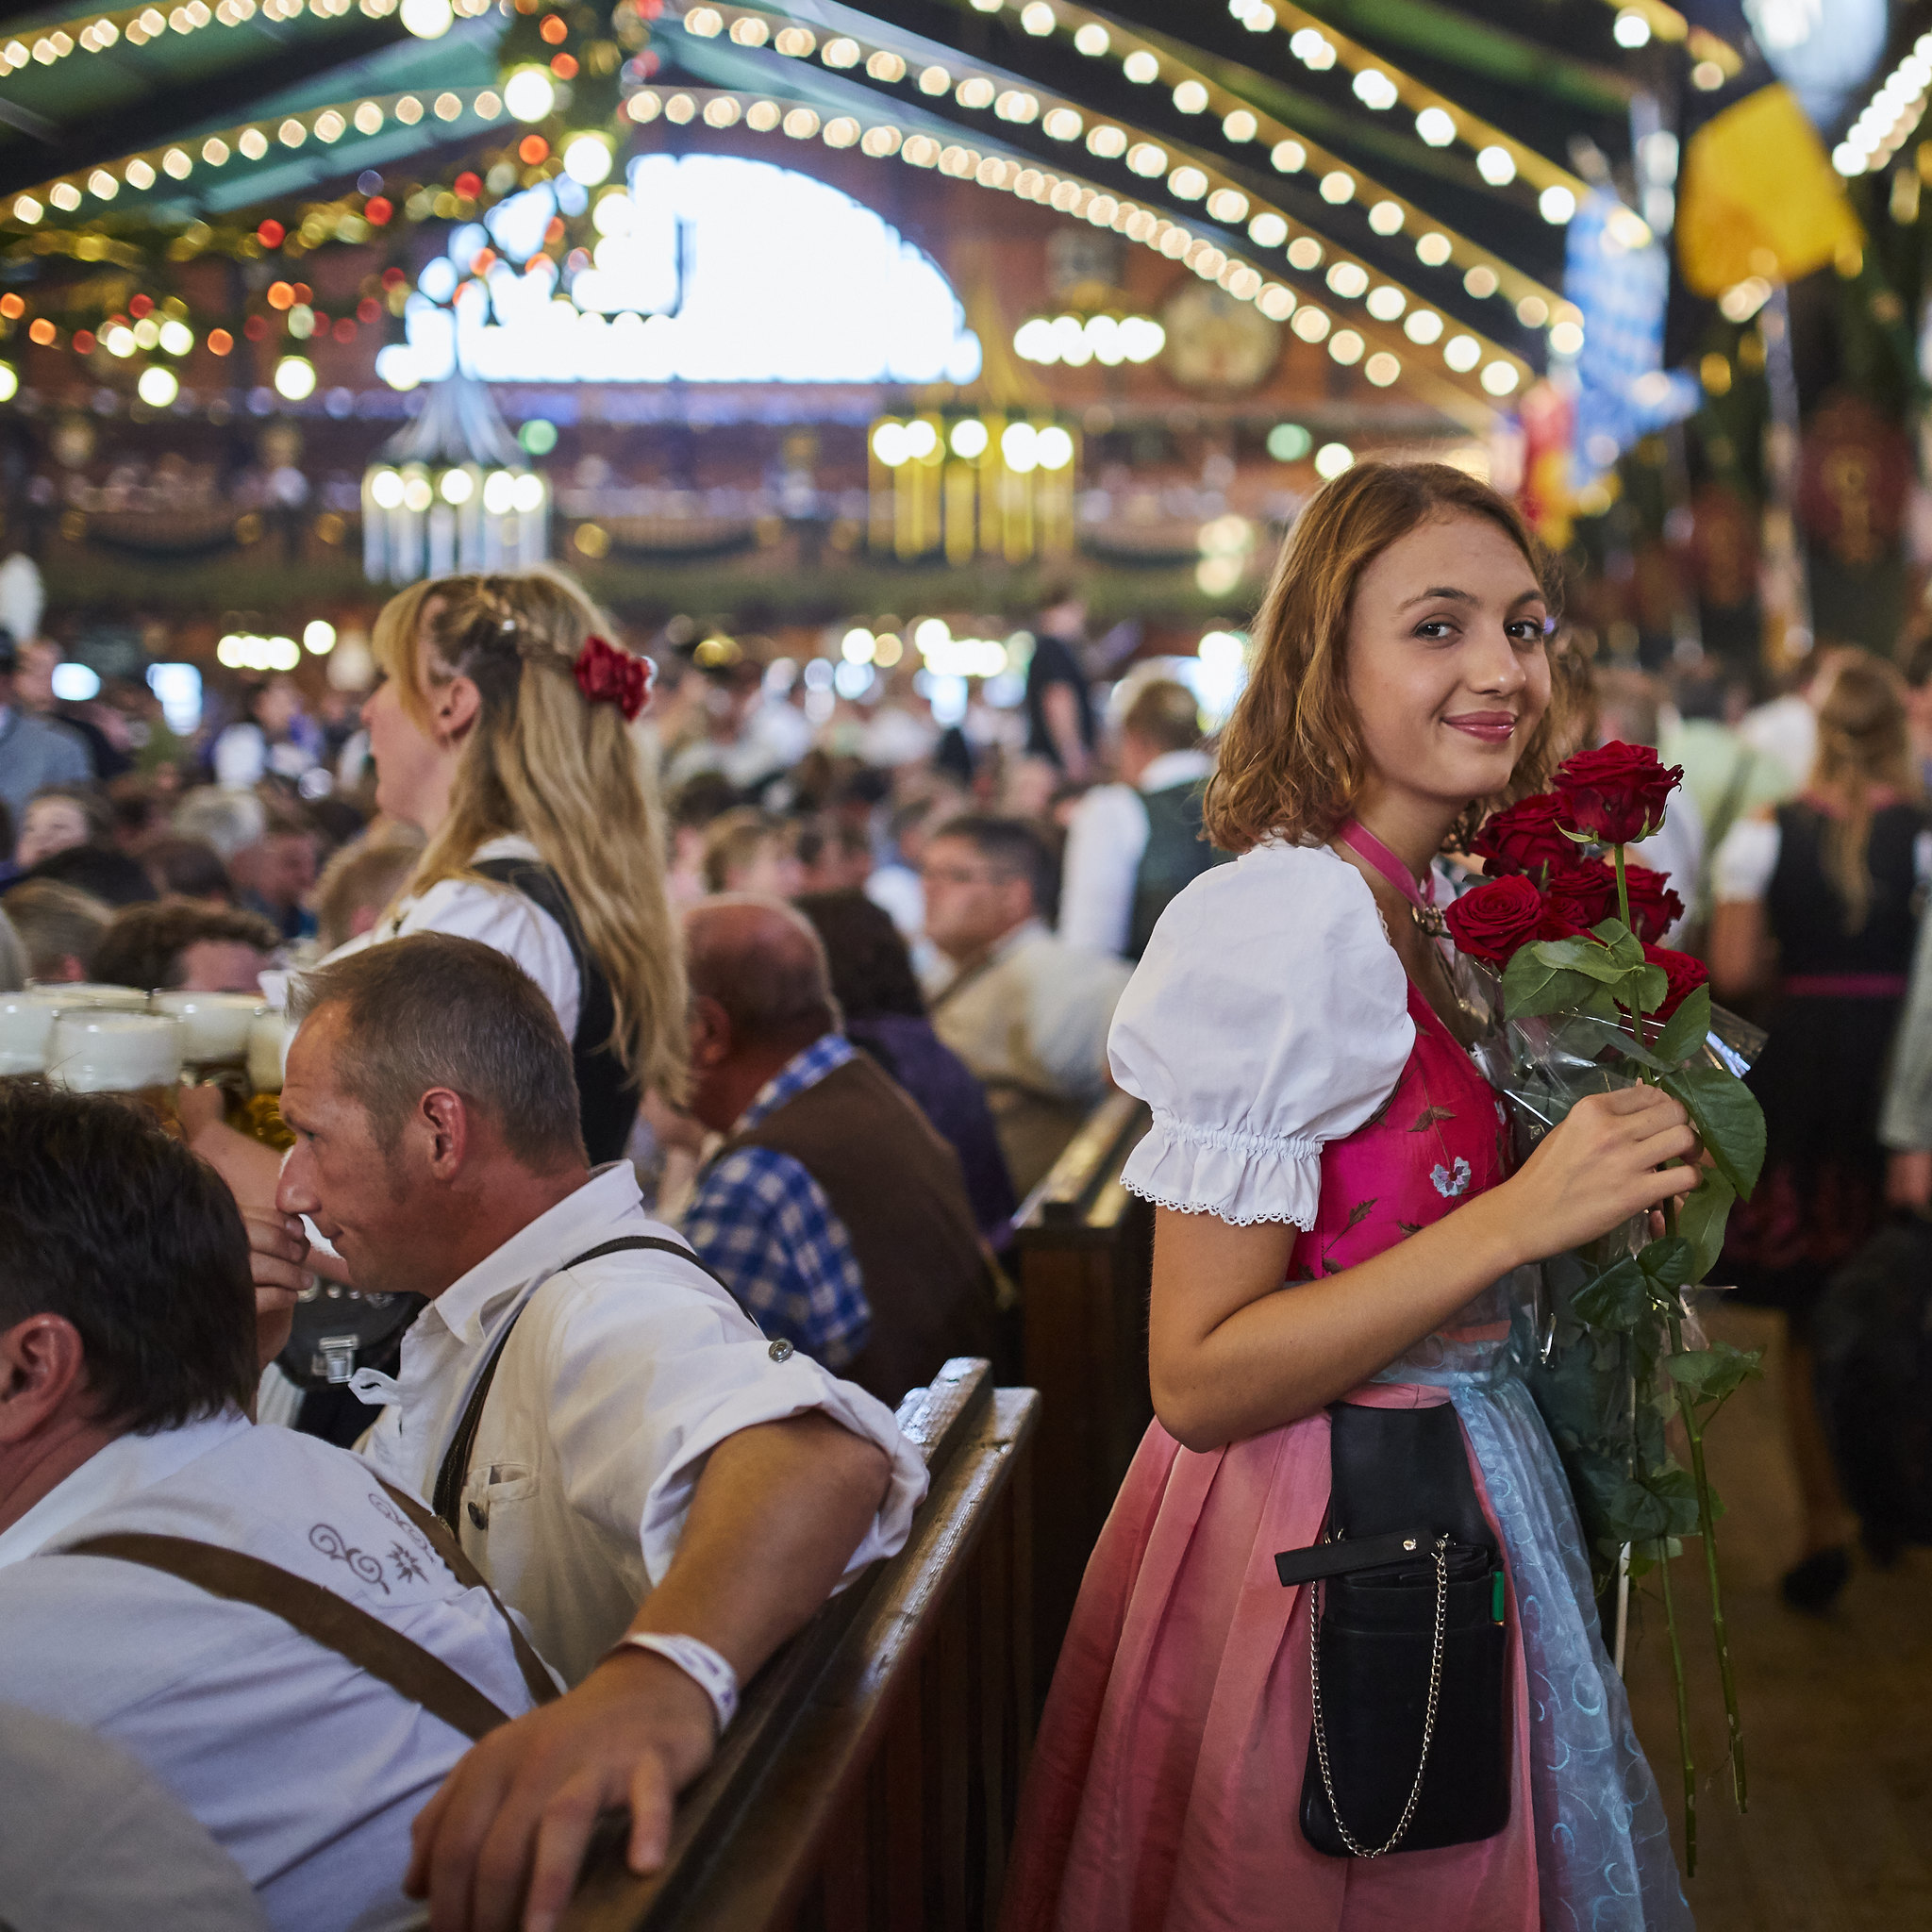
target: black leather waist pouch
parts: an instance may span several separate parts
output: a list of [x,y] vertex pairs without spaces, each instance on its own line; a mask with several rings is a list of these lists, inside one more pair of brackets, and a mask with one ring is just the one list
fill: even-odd
[[1310,1666],[1315,1710],[1300,1807],[1300,1825],[1310,1845],[1332,1857],[1376,1857],[1481,1840],[1501,1832],[1510,1816],[1505,1574],[1470,1474],[1462,1434],[1453,1407],[1389,1410],[1340,1404],[1331,1407],[1331,1503],[1324,1542],[1275,1557],[1283,1585],[1312,1584]]

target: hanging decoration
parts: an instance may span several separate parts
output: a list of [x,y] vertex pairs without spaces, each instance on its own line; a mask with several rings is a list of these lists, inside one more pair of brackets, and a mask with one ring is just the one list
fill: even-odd
[[544,477],[526,467],[522,448],[506,425],[486,385],[454,374],[429,390],[421,412],[385,445],[363,477],[362,503],[365,574],[371,582],[406,584],[456,572],[488,572],[531,568],[546,557],[549,493]]
[[873,551],[910,561],[940,555],[956,567],[981,556],[1019,564],[1038,557],[1065,557],[1074,549],[1075,481],[1079,445],[1076,432],[1046,416],[924,411],[910,416],[888,415],[874,421],[867,437],[871,461],[869,543]]

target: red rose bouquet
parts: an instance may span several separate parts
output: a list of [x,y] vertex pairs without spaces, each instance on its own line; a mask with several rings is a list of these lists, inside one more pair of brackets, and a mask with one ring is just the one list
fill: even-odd
[[[1751,1192],[1764,1156],[1764,1123],[1757,1103],[1712,1035],[1713,1009],[1702,962],[1657,943],[1684,910],[1663,874],[1626,864],[1626,847],[1657,833],[1682,772],[1662,766],[1650,748],[1615,743],[1573,757],[1557,774],[1550,791],[1493,815],[1473,843],[1493,875],[1447,908],[1448,930],[1459,951],[1491,980],[1499,1021],[1476,1051],[1533,1134],[1554,1125],[1582,1093],[1639,1081],[1659,1086],[1685,1105],[1711,1163],[1660,1239],[1648,1239],[1648,1223],[1544,1265],[1554,1301],[1529,1384],[1564,1457],[1603,1585],[1654,1571],[1660,1577],[1684,1740],[1689,1738],[1686,1693],[1670,1583],[1670,1560],[1693,1535],[1704,1544],[1739,1806],[1744,1799],[1743,1757],[1713,1543],[1717,1502],[1705,1473],[1704,1427],[1729,1394],[1757,1369],[1757,1357],[1725,1346],[1694,1347],[1688,1294],[1716,1262],[1731,1202]],[[1694,1789],[1686,1743],[1688,1862],[1695,1871]],[[1690,1467],[1681,1468],[1668,1446],[1667,1423],[1681,1422]]]

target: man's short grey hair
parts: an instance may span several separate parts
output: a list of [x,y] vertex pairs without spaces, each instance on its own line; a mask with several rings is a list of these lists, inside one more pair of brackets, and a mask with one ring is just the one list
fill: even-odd
[[[705,898],[687,917],[687,969],[691,992],[714,999],[724,1008],[736,1037],[748,1041],[774,1041],[836,1030],[841,1024],[823,940],[808,919],[782,900],[748,893],[721,893]],[[746,943],[741,923],[714,920],[712,914],[748,908],[767,915],[763,935],[756,943]]]
[[268,817],[265,806],[254,792],[203,786],[189,793],[174,810],[172,828],[178,837],[201,841],[215,850],[225,863],[232,861],[240,852],[260,841],[267,830]]
[[526,1168],[544,1173],[586,1159],[572,1053],[549,1001],[514,960],[477,941],[443,934],[421,933],[371,946],[299,976],[291,986],[290,1017],[299,1023],[325,1007],[340,1006],[345,1020],[334,1073],[340,1087],[366,1109],[378,1146],[392,1153],[425,1091],[448,1088],[495,1121],[509,1154]]

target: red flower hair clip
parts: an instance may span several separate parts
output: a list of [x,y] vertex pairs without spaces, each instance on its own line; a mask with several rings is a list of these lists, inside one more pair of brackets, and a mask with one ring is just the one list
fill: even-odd
[[575,680],[587,701],[593,704],[609,702],[618,706],[627,724],[634,722],[649,703],[655,670],[653,662],[615,647],[599,635],[589,636],[574,665]]

